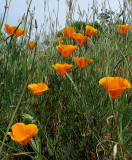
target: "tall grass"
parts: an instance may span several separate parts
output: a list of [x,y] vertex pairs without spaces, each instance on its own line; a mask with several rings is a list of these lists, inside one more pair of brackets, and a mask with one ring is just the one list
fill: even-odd
[[[0,115],[1,119],[0,124],[0,158],[3,159],[51,159],[65,160],[70,159],[112,159],[114,154],[119,159],[132,159],[131,154],[131,136],[130,132],[131,128],[131,118],[132,94],[131,89],[125,90],[114,102],[107,94],[104,89],[99,83],[99,80],[104,77],[113,76],[124,78],[132,82],[132,67],[131,58],[132,50],[131,29],[123,36],[116,30],[115,26],[119,20],[123,25],[123,18],[118,15],[115,18],[111,15],[110,23],[100,24],[100,28],[96,34],[90,37],[91,39],[81,47],[79,45],[77,49],[70,57],[65,58],[57,51],[56,47],[58,44],[54,41],[58,33],[57,27],[58,22],[56,13],[56,25],[52,26],[53,22],[50,16],[49,20],[51,27],[51,35],[43,35],[43,39],[39,37],[37,20],[35,21],[31,14],[30,7],[32,0],[29,0],[28,5],[27,12],[20,23],[26,34],[19,38],[13,36],[6,38],[7,36],[3,30],[7,8],[5,8],[0,25],[0,98]],[[33,123],[37,125],[39,129],[38,134],[25,146],[20,145],[11,139],[7,134],[13,124],[20,122],[27,124]],[[45,82],[48,86],[49,90],[39,96],[35,96],[27,87],[27,84]],[[54,69],[52,65],[58,63],[66,63],[74,65],[64,77],[60,76]],[[89,58],[94,60],[89,65],[82,69],[79,68],[73,60],[73,56]],[[71,0],[67,2],[69,9],[66,20],[68,27],[74,24],[72,12],[75,7]],[[127,17],[128,13],[132,15],[131,10],[132,4],[129,0],[126,4],[127,9],[124,19],[128,24],[132,24],[131,17]],[[28,45],[32,31],[36,31],[34,39],[35,43],[33,50],[29,50]],[[65,44],[77,45],[75,41],[66,38],[62,35],[64,45]],[[94,4],[93,11],[93,21],[97,15]],[[42,27],[40,33],[44,33]],[[46,0],[44,10],[46,11]],[[84,34],[83,26],[81,31]],[[117,154],[115,150],[117,144]],[[53,32],[55,27],[57,31]],[[6,2],[6,6],[10,5]],[[58,2],[58,10],[59,8],[59,0]]]

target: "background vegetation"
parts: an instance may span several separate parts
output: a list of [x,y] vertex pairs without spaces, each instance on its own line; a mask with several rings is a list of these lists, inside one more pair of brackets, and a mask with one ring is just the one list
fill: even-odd
[[[131,128],[132,100],[132,93],[131,89],[125,90],[114,102],[107,94],[103,87],[99,84],[99,80],[104,77],[111,76],[115,76],[124,78],[132,82],[132,74],[131,70],[132,66],[131,59],[132,50],[131,29],[123,36],[115,28],[115,24],[123,24],[123,13],[120,17],[120,13],[113,17],[114,12],[102,9],[102,13],[98,14],[98,19],[89,23],[80,21],[73,21],[72,18],[66,20],[68,26],[73,26],[76,33],[79,32],[85,35],[85,26],[89,24],[98,30],[97,34],[91,36],[89,41],[81,47],[79,45],[75,52],[70,57],[66,58],[59,54],[56,48],[57,44],[55,41],[56,35],[60,36],[63,40],[64,44],[69,44],[77,45],[75,41],[71,41],[62,35],[59,31],[48,35],[43,35],[44,39],[40,39],[37,29],[37,23],[27,10],[25,17],[30,16],[29,23],[26,19],[22,22],[21,26],[27,33],[19,38],[14,37],[4,40],[7,36],[3,30],[4,26],[4,12],[2,21],[0,23],[0,98],[0,148],[8,126],[14,113],[16,114],[12,120],[12,125],[18,122],[28,124],[33,123],[37,125],[39,129],[38,134],[25,146],[20,145],[7,135],[0,155],[1,159],[42,159],[52,160],[53,159],[63,160],[74,159],[82,160],[98,159],[102,160],[107,159],[113,159],[114,147],[118,143],[116,159],[131,159],[131,136],[130,132]],[[27,84],[45,82],[50,89],[37,97],[27,88]],[[60,76],[54,69],[52,65],[58,63],[66,63],[74,65],[65,76]],[[80,69],[73,60],[74,56],[89,58],[94,60],[86,68]],[[33,50],[29,50],[28,43],[30,39],[30,34],[34,24],[36,34],[34,38],[35,45]],[[119,141],[120,128],[122,126],[122,130],[121,141]],[[68,4],[70,14],[72,7],[70,0]],[[127,3],[129,10],[132,6],[130,0]],[[130,25],[131,17],[125,19]],[[118,127],[121,120],[123,125]],[[14,112],[18,106],[17,113]],[[113,105],[115,110],[111,110]],[[25,86],[24,93],[22,92]],[[30,0],[29,7],[31,2]]]

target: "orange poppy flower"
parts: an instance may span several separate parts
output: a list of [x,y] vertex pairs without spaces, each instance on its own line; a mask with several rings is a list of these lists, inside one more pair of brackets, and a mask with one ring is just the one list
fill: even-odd
[[74,32],[74,28],[72,27],[66,27],[62,29],[62,35],[63,33],[65,37],[71,37],[71,39]]
[[69,57],[74,50],[77,49],[77,46],[69,45],[58,44],[60,45],[56,47],[61,54],[65,57],[67,57],[65,58]]
[[63,42],[62,38],[58,37],[56,39],[57,44],[58,43],[63,43]]
[[89,25],[88,26],[87,24],[86,29],[87,36],[90,36],[96,33],[97,31],[98,30],[93,27]]
[[23,123],[17,123],[15,124],[11,127],[12,131],[13,132],[8,132],[8,135],[10,135],[12,140],[16,141],[20,144],[23,145],[27,145],[27,144],[30,140],[31,138],[37,134],[38,130],[37,126],[34,124],[30,124],[26,125]]
[[90,38],[83,35],[79,33],[75,33],[74,35],[73,33],[73,37],[72,35],[73,39],[75,39],[78,45],[82,46],[83,44],[84,43],[90,39]]
[[67,71],[68,73],[68,70],[74,65],[70,65],[66,63],[67,64],[60,64],[52,65],[52,67],[54,67],[58,73],[62,76],[64,76]]
[[80,68],[82,68],[87,67],[85,66],[94,60],[91,59],[85,59],[84,57],[76,58],[78,57],[73,57],[73,58],[76,62]]
[[[130,82],[125,79],[118,77],[105,77],[101,79],[100,78],[99,82],[105,89],[107,93],[108,94],[110,95],[112,99],[116,99],[126,88],[131,88],[131,86]],[[107,82],[108,84],[109,91],[108,92],[107,86]]]
[[30,92],[32,92],[36,95],[38,96],[39,95],[45,91],[48,90],[48,86],[46,84],[42,83],[37,83],[39,84],[32,84],[28,85],[28,89],[32,91]]
[[121,34],[125,34],[126,33],[128,29],[132,28],[130,25],[116,25],[118,32],[119,30]]
[[29,41],[29,49],[32,50],[34,46],[34,43],[31,41]]
[[[9,35],[13,34],[15,30],[17,27],[18,26],[10,26],[7,24],[5,24],[5,26],[4,31]],[[26,33],[27,32],[25,32],[22,30],[21,29],[19,26],[17,30],[14,35],[14,36],[18,37]]]

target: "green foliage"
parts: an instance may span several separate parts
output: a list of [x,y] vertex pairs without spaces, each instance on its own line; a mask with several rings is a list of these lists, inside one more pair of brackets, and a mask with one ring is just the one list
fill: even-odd
[[84,31],[87,24],[84,22],[78,21],[76,21],[72,23],[73,28],[74,28],[76,33],[80,33],[80,31],[83,35],[84,33]]
[[[127,45],[124,44],[124,36],[119,34],[112,25],[107,25],[105,29],[97,22],[88,23],[98,30],[97,34],[91,36],[90,41],[82,46],[78,46],[76,51],[69,57],[65,58],[60,54],[58,52],[54,40],[47,36],[45,43],[48,47],[43,51],[39,46],[40,41],[36,40],[38,45],[35,46],[33,50],[29,50],[27,44],[27,38],[20,39],[13,37],[11,44],[9,39],[6,41],[0,40],[0,106],[0,115],[1,119],[0,124],[0,147],[7,128],[18,102],[26,81],[29,76],[28,84],[42,82],[47,84],[49,89],[39,96],[35,96],[27,87],[24,93],[19,107],[11,124],[22,122],[26,124],[33,123],[38,126],[39,130],[36,136],[31,139],[27,146],[23,146],[14,141],[7,135],[0,157],[1,158],[8,154],[17,153],[34,152],[32,154],[21,156],[12,156],[12,159],[46,159],[71,160],[78,153],[75,159],[88,159],[86,160],[94,159],[94,156],[89,153],[93,152],[96,160],[98,155],[100,159],[113,159],[113,148],[115,144],[119,142],[118,134],[116,130],[115,121],[110,117],[114,115],[111,111],[106,117],[104,117],[113,106],[118,127],[122,119],[123,146],[130,152],[131,138],[130,132],[131,128],[130,124],[131,118],[131,89],[128,89],[122,93],[118,99],[113,102],[107,94],[105,90],[99,83],[100,79],[107,76],[117,76],[132,81],[131,62],[131,40],[132,32],[128,31],[126,34]],[[69,78],[67,75],[61,77],[54,69],[52,65],[58,63],[66,63],[75,65],[68,71]],[[74,57],[83,57],[93,59],[93,61],[83,69],[79,68],[73,58]],[[72,23],[76,33],[79,32],[84,33],[85,27],[87,24],[84,22],[76,21]],[[76,44],[76,42],[65,37],[59,31],[57,36],[64,38],[63,39],[63,44]],[[122,157],[122,150],[118,146],[118,159]],[[107,141],[103,138],[110,134],[111,136]],[[109,21],[110,10],[105,18]],[[125,157],[129,158],[127,153],[123,150]],[[34,53],[40,53],[38,54],[34,55]]]
[[104,11],[103,7],[101,10],[103,12],[99,14],[98,17],[99,20],[104,21],[107,23],[110,23],[111,19],[111,18],[115,13],[113,11],[106,9]]

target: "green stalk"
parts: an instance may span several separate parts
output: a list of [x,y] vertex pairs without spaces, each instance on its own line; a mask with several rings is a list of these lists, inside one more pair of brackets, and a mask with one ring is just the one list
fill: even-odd
[[[113,98],[112,108],[113,116],[113,118],[116,129],[119,143],[122,143],[121,133],[120,135],[121,132],[118,131],[120,130],[118,129],[115,115],[114,110],[114,102],[115,102]],[[122,147],[120,146],[121,153],[124,158],[123,154]],[[120,131],[122,130],[122,126],[121,129]],[[122,125],[122,124],[121,123],[121,125]]]
[[27,56],[29,43],[30,38],[32,29],[32,15],[31,17],[31,21],[29,31],[29,36],[27,42],[26,52],[25,57],[25,82],[28,76],[27,62],[27,58],[29,58]]
[[35,56],[34,56],[31,68],[31,71],[26,82],[22,92],[19,99],[18,103],[14,112],[11,118],[10,123],[9,123],[5,134],[3,139],[2,144],[0,148],[0,155],[1,153],[1,152],[5,143],[6,138],[10,128],[11,128],[11,126],[13,122],[15,116],[19,107],[23,96],[28,83],[30,77],[32,73],[34,66],[34,64]]
[[[4,21],[7,9],[5,6],[5,10],[2,22],[0,22],[0,40],[1,38],[1,31]],[[6,7],[7,5],[7,0],[6,1]]]
[[1,28],[2,28],[4,21],[7,9],[7,0],[6,1],[5,12],[4,13],[3,20],[2,21],[0,29]]
[[31,75],[30,73],[26,82],[23,90],[19,99],[18,103],[14,112],[12,116],[9,124],[7,128],[6,133],[5,132],[4,138],[2,142],[2,144],[0,148],[0,155],[3,148],[6,138],[10,128],[11,128],[11,126],[17,111],[21,102],[23,96],[28,83],[29,79]]
[[[33,0],[30,0],[29,5],[27,9],[27,12],[25,18],[24,29],[23,29],[25,32],[27,21],[27,19],[29,11],[32,1]],[[22,36],[21,47],[22,47],[23,38]]]
[[36,148],[33,146],[31,142],[29,142],[29,143],[34,151],[35,151],[36,154],[40,156],[39,159],[40,157],[44,160],[46,160],[46,159],[42,154],[38,152]]
[[120,119],[120,132],[121,142],[123,145],[123,135],[122,122],[122,116]]

